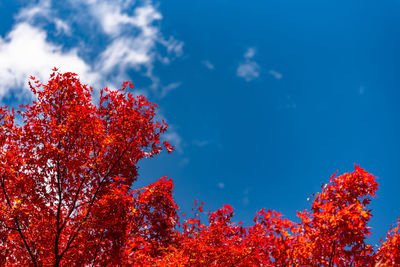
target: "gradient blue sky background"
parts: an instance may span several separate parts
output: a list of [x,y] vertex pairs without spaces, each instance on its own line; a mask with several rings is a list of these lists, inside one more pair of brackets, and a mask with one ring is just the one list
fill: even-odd
[[63,71],[77,72],[83,81],[94,86],[96,90],[106,86],[117,87],[125,80],[133,80],[136,93],[144,94],[160,106],[160,117],[166,118],[171,128],[166,136],[177,149],[172,155],[162,154],[157,158],[141,162],[140,178],[136,186],[143,186],[165,175],[170,175],[175,181],[175,196],[183,211],[189,211],[195,199],[203,200],[212,211],[227,203],[235,207],[235,220],[250,223],[256,211],[264,207],[279,211],[292,220],[296,220],[296,211],[309,208],[308,198],[337,170],[339,174],[352,171],[355,163],[377,176],[380,185],[377,198],[373,201],[372,242],[377,242],[400,215],[399,172],[400,63],[400,1],[391,0],[374,1],[362,0],[250,1],[224,0],[202,1],[170,0],[166,1],[78,0],[52,1],[0,0],[0,96],[2,104],[14,106],[29,101],[31,96],[27,87],[27,77],[32,74],[46,81],[52,67],[57,66]]

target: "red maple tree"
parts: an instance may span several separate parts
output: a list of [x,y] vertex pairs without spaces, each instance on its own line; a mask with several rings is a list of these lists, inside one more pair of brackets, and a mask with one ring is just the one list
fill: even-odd
[[203,204],[194,208],[194,216],[178,215],[179,209],[173,198],[173,181],[165,177],[144,188],[133,190],[132,184],[138,178],[137,165],[139,160],[159,154],[163,147],[170,153],[173,149],[166,141],[161,144],[160,135],[168,129],[166,123],[155,121],[155,106],[142,96],[134,97],[126,88],[133,85],[126,81],[120,90],[102,89],[98,104],[94,104],[92,89],[80,83],[75,73],[58,73],[56,68],[48,83],[44,84],[32,77],[31,89],[36,98],[30,105],[22,106],[16,113],[4,106],[0,110],[0,265],[64,266],[75,265],[108,266],[120,265],[227,266],[400,266],[400,223],[390,230],[384,242],[374,249],[366,240],[370,232],[367,226],[372,211],[367,208],[377,189],[375,177],[357,166],[354,172],[332,177],[328,183],[315,196],[309,211],[298,212],[299,222],[288,221],[278,212],[262,210],[256,214],[253,226],[246,227],[232,221],[233,208],[228,205],[208,215],[208,223],[203,223],[199,214],[203,213]]

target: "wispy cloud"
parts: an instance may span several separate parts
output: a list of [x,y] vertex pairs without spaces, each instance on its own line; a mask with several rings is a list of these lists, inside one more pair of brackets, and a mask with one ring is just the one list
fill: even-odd
[[181,41],[177,40],[172,36],[170,36],[168,40],[167,40],[163,38],[159,39],[159,42],[167,48],[168,55],[169,54],[173,54],[179,57],[183,55],[183,47],[184,43]]
[[41,0],[36,4],[30,4],[20,9],[19,13],[15,15],[16,20],[20,21],[24,21],[30,23],[30,24],[34,23],[35,19],[42,17],[44,17],[50,20],[52,20],[51,13],[51,0]]
[[204,61],[202,61],[203,67],[204,65],[207,69],[211,70],[214,70],[215,67],[210,61],[206,60]]
[[[140,88],[146,87],[153,90],[135,89],[134,93],[147,94],[151,93],[160,98],[164,97],[172,90],[176,89],[181,83],[176,82],[165,85],[155,73],[156,66],[167,67],[170,61],[183,55],[183,43],[172,36],[163,36],[160,22],[163,17],[157,6],[150,0],[137,1],[131,0],[66,0],[63,5],[54,0],[40,0],[30,2],[19,10],[15,17],[15,22],[6,35],[0,37],[0,101],[11,94],[18,98],[31,98],[31,93],[27,86],[28,76],[33,75],[46,82],[53,67],[59,67],[62,72],[70,71],[78,74],[84,83],[88,83],[97,89],[107,86],[114,88],[119,87],[122,81],[131,79],[132,72],[148,78],[150,84],[141,84]],[[179,153],[183,153],[183,139],[174,127],[170,127],[165,137],[174,145]],[[61,11],[68,5],[68,15]]]
[[49,25],[53,24],[56,29],[58,34],[62,34],[71,35],[71,27],[67,22],[60,18],[56,14],[56,9],[52,9],[52,0],[41,0],[34,4],[30,4],[20,9],[20,10],[15,16],[16,21],[28,23],[33,26],[39,19],[43,19],[47,22],[45,24]]
[[[84,81],[101,87],[105,86],[105,81],[112,86],[118,86],[122,80],[130,80],[129,73],[134,71],[150,79],[151,83],[149,87],[155,91],[157,96],[164,97],[172,85],[163,86],[159,78],[154,74],[155,62],[159,61],[164,64],[168,64],[172,59],[183,55],[183,43],[172,36],[166,37],[161,33],[160,23],[162,16],[156,5],[149,0],[139,2],[126,0],[66,0],[71,12],[69,16],[63,15],[57,1],[47,0],[40,0],[39,2],[25,6],[15,16],[15,24],[4,37],[0,36],[0,77],[2,81],[0,87],[0,98],[11,92],[16,93],[14,89],[19,88],[19,95],[29,95],[26,85],[27,77],[32,74],[43,80],[47,79],[51,68],[55,66],[61,67],[61,71],[72,71],[78,73]],[[51,32],[52,27],[56,30]]]
[[217,185],[220,189],[224,189],[225,185],[223,182],[219,182]]
[[244,54],[244,61],[240,62],[237,68],[236,72],[238,77],[242,78],[249,82],[259,77],[260,73],[260,67],[253,59],[256,53],[256,49],[251,47],[247,49],[247,50]]
[[170,91],[174,90],[179,87],[182,83],[180,82],[173,82],[175,83],[171,83],[166,86],[161,87],[160,98],[164,98]]
[[237,69],[237,76],[243,78],[248,82],[249,82],[259,77],[259,70],[260,68],[258,64],[254,62],[247,62],[243,63],[240,63]]
[[[33,75],[46,82],[53,67],[59,67],[62,72],[70,71],[78,74],[84,83],[88,83],[96,89],[108,86],[112,88],[119,87],[122,81],[131,79],[132,72],[148,78],[150,85],[141,84],[141,88],[146,87],[153,90],[147,91],[135,89],[135,93],[147,94],[152,93],[161,98],[179,86],[179,82],[164,85],[158,76],[154,74],[157,60],[166,67],[172,60],[183,55],[183,43],[172,36],[164,36],[161,31],[160,22],[163,16],[155,4],[149,0],[138,1],[128,0],[66,0],[63,5],[54,0],[33,1],[21,8],[15,16],[15,22],[6,35],[0,37],[0,101],[11,94],[20,99],[32,97],[27,85],[29,75]],[[183,140],[174,127],[170,127],[165,137],[174,145],[179,153],[183,152]],[[60,9],[65,6],[69,9],[68,16]]]
[[280,78],[281,80],[283,75],[280,73],[274,70],[270,70],[269,73],[271,75],[276,79],[280,80]]
[[255,56],[256,52],[255,48],[253,47],[249,47],[251,48],[248,48],[244,55],[244,57],[246,60],[250,60]]

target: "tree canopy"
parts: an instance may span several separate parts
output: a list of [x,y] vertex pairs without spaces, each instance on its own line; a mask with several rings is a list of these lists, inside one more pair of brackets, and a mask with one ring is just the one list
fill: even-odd
[[203,204],[194,206],[192,217],[181,213],[173,197],[173,181],[166,176],[144,188],[134,189],[133,185],[138,177],[138,163],[141,159],[155,156],[165,149],[170,153],[174,148],[166,141],[162,142],[161,136],[167,129],[167,123],[155,119],[157,105],[151,103],[143,96],[134,97],[127,89],[133,85],[126,81],[120,90],[103,89],[95,100],[92,88],[82,84],[75,73],[60,73],[55,70],[45,85],[31,76],[30,87],[36,100],[15,111],[6,107],[0,108],[0,265],[62,266],[77,265],[106,266],[122,265],[267,266],[400,266],[400,224],[395,225],[388,233],[385,241],[374,247],[365,241],[371,231],[367,224],[372,215],[368,207],[378,188],[375,177],[356,165],[354,172],[332,177],[313,197],[310,210],[298,212],[299,222],[288,221],[278,212],[264,209],[256,213],[253,225],[245,227],[239,222],[232,222],[233,208],[228,205],[207,214],[208,222],[202,222]]

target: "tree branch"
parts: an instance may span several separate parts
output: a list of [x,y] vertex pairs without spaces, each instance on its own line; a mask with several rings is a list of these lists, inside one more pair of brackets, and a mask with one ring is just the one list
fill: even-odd
[[[19,234],[32,260],[35,267],[37,266],[37,262],[35,257],[32,252],[29,246],[21,229],[18,218],[16,215],[14,218],[16,226],[17,226],[16,230]],[[8,205],[11,210],[13,209],[11,203],[11,202],[6,191],[4,181],[4,177],[1,177],[0,181],[3,193],[6,199],[6,201]]]

